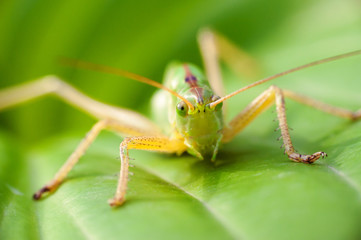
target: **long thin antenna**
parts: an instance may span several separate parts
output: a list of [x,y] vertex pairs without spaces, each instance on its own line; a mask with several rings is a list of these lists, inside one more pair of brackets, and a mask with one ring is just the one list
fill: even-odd
[[333,61],[344,58],[356,55],[361,54],[361,49],[359,50],[358,50],[335,56],[319,60],[303,65],[296,67],[280,73],[271,76],[260,80],[256,82],[231,93],[225,96],[214,102],[210,103],[210,108],[213,108],[220,103],[238,94],[239,93],[258,85],[279,77],[304,69],[310,67]]
[[153,86],[160,89],[167,91],[173,95],[184,101],[192,112],[194,110],[194,106],[186,99],[180,95],[176,92],[170,89],[155,81],[137,74],[129,72],[124,70],[111,67],[84,61],[70,58],[62,57],[60,59],[61,64],[76,68],[79,68],[88,70],[92,70],[96,71],[115,75],[124,77],[140,82]]

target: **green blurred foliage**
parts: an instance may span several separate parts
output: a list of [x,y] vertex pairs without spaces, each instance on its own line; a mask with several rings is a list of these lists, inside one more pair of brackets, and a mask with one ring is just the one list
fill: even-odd
[[[112,212],[105,201],[114,193],[119,163],[116,159],[120,139],[103,133],[72,173],[69,179],[54,195],[35,205],[30,199],[31,193],[51,178],[95,120],[51,96],[0,113],[0,211],[0,239],[11,239],[86,239],[145,238],[143,237],[225,239],[229,238],[264,239],[353,239],[359,236],[361,179],[360,168],[360,124],[349,125],[345,120],[335,118],[287,101],[288,119],[293,129],[291,133],[297,149],[309,152],[324,150],[330,154],[330,158],[312,166],[292,163],[283,157],[274,131],[276,124],[270,120],[276,116],[269,110],[220,153],[221,166],[215,167],[186,155],[179,158],[146,153],[133,153],[137,160],[134,180],[130,181],[129,201],[124,207]],[[256,58],[262,67],[262,76],[273,74],[310,61],[361,48],[361,3],[357,0],[345,0],[291,1],[287,0],[163,1],[118,1],[112,0],[86,1],[6,0],[0,2],[0,89],[49,74],[56,74],[94,98],[148,114],[150,96],[156,89],[127,79],[95,72],[62,67],[56,60],[61,55],[121,68],[161,81],[165,67],[172,60],[188,61],[202,66],[196,39],[200,27],[210,26],[222,33]],[[278,85],[342,107],[357,109],[361,107],[360,56],[313,68],[273,82]],[[267,86],[262,86],[229,100],[232,117]],[[236,78],[225,66],[224,74],[228,93],[247,83]]]
[[[285,62],[302,58],[294,64],[299,64],[314,58],[308,54],[318,51],[322,57],[356,48],[359,39],[353,39],[360,23],[358,1],[292,1],[285,0],[269,1],[181,1],[177,2],[157,1],[45,1],[22,1],[2,1],[0,10],[0,87],[10,86],[49,74],[57,74],[89,95],[106,102],[137,110],[146,109],[153,88],[129,80],[88,71],[65,68],[56,61],[59,56],[67,56],[126,69],[160,81],[167,63],[175,59],[201,64],[196,38],[197,31],[202,27],[211,25],[255,56],[261,63],[265,60],[274,62],[272,71],[279,71],[288,67],[276,53],[282,50],[290,51],[289,55],[298,54]],[[7,111],[1,118],[1,124],[23,138],[32,142],[53,134],[70,129],[86,130],[93,121],[86,116],[58,101],[49,98],[30,105]],[[270,55],[271,59],[264,59]]]

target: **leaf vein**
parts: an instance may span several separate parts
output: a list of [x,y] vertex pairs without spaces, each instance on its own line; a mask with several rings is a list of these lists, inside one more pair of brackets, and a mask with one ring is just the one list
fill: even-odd
[[335,168],[335,167],[328,165],[327,167],[336,175],[342,179],[346,184],[356,191],[360,200],[361,200],[361,188],[355,181],[342,171]]
[[219,224],[219,225],[227,231],[233,239],[243,239],[243,237],[241,233],[240,232],[238,227],[232,225],[223,215],[218,212],[213,208],[206,202],[192,193],[188,191],[179,185],[175,183],[170,181],[152,170],[143,166],[138,165],[137,163],[136,167],[154,176],[171,185],[185,194],[189,196],[194,199],[202,205],[206,210]]

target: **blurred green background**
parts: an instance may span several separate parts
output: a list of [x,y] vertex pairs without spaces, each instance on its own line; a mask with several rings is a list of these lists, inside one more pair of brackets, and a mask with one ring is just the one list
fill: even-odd
[[[136,110],[147,115],[149,111],[149,101],[154,88],[127,79],[95,72],[66,68],[58,64],[56,60],[60,55],[125,69],[158,81],[162,81],[164,68],[173,60],[189,61],[202,66],[196,39],[198,30],[206,25],[212,27],[239,45],[257,60],[262,70],[261,77],[272,74],[318,59],[358,49],[361,45],[361,2],[357,0],[284,0],[162,1],[66,0],[58,1],[40,0],[14,1],[2,0],[0,4],[0,89],[51,74],[58,75],[90,96],[108,103]],[[340,137],[345,121],[302,108],[291,102],[288,106],[290,125],[296,129],[292,134],[302,151],[318,151],[319,145],[334,152],[336,157],[330,160],[332,166],[351,174],[351,184],[334,192],[341,198],[343,194],[350,199],[337,198],[329,192],[322,192],[326,187],[334,184],[329,168],[314,167],[308,175],[309,166],[291,165],[282,154],[273,131],[276,125],[271,120],[272,113],[267,113],[264,120],[257,120],[254,126],[247,129],[238,142],[226,148],[224,158],[243,159],[236,154],[239,144],[243,144],[242,152],[254,165],[248,165],[243,161],[231,166],[243,175],[251,168],[252,173],[268,176],[270,168],[278,175],[291,170],[300,175],[289,181],[292,189],[307,189],[314,186],[313,182],[305,176],[317,175],[323,184],[311,191],[307,203],[313,205],[314,196],[318,198],[317,208],[303,212],[300,192],[291,200],[284,196],[282,201],[275,193],[282,193],[282,187],[275,187],[274,194],[264,200],[246,194],[240,198],[222,193],[217,195],[226,202],[230,199],[230,205],[222,205],[220,200],[209,202],[210,206],[222,206],[216,210],[225,214],[226,232],[218,231],[206,222],[202,225],[194,219],[193,227],[201,230],[193,235],[185,230],[187,218],[174,213],[175,219],[182,219],[173,223],[168,217],[163,219],[171,229],[180,229],[177,236],[171,231],[162,235],[148,235],[167,238],[238,238],[242,236],[246,239],[292,239],[296,236],[309,239],[341,239],[353,239],[358,233],[357,228],[361,211],[359,196],[361,183],[358,170],[361,162],[359,158],[359,124]],[[50,178],[96,120],[52,97],[48,97],[0,113],[1,138],[4,148],[1,166],[11,166],[14,174],[5,167],[0,171],[4,184],[8,181],[29,194]],[[61,191],[35,207],[31,201],[24,203],[23,199],[29,199],[29,195],[18,198],[11,196],[2,187],[2,194],[0,226],[5,238],[12,239],[13,230],[9,226],[26,229],[30,226],[41,230],[26,231],[20,236],[36,239],[43,235],[47,238],[94,239],[116,238],[120,231],[124,238],[145,238],[136,227],[163,215],[141,215],[148,206],[134,210],[130,204],[122,211],[106,213],[99,222],[92,219],[108,210],[105,201],[115,189],[116,176],[111,183],[105,182],[105,190],[100,186],[91,192],[101,204],[96,205],[88,199],[80,197],[80,202],[72,202],[64,207],[73,208],[74,217],[99,234],[93,235],[78,226],[74,227],[61,215],[62,211],[57,209],[52,216],[46,214],[54,208],[51,204],[64,198]],[[357,109],[361,106],[361,63],[360,56],[311,69],[273,82],[279,85],[342,107]],[[153,155],[139,155],[149,157],[154,172],[157,165],[173,179],[175,183],[207,202],[207,186],[214,190],[214,177],[218,181],[222,173],[237,174],[230,169],[214,169],[206,165],[198,165],[190,156],[183,157],[184,165],[176,160],[169,166]],[[78,167],[78,176],[87,176],[86,170],[97,168],[97,162],[90,160],[106,156],[115,160],[120,139],[106,135],[89,155],[90,167]],[[230,101],[230,116],[234,115],[251,99],[261,92],[266,86],[251,91]],[[51,167],[23,169],[21,163],[34,158],[47,160],[55,154],[59,159]],[[211,171],[209,182],[189,184],[179,180],[179,175],[186,176],[189,166],[199,166],[191,174],[195,179]],[[238,80],[225,66],[224,73],[228,93],[246,83]],[[35,175],[41,172],[39,179],[29,188],[14,180],[21,173]],[[116,226],[111,220],[123,223],[138,217],[145,222],[134,221],[128,230],[115,230]],[[22,205],[38,210],[39,223],[35,225]],[[99,168],[109,175],[108,166],[114,175],[118,170],[118,161]],[[261,180],[255,177],[251,180],[243,179],[244,188],[249,190]],[[350,156],[352,150],[352,161],[343,169],[342,161],[345,155]],[[262,146],[266,148],[264,162],[255,151]],[[80,190],[69,183],[64,191],[72,193]],[[141,189],[158,189],[152,185],[140,185],[138,195]],[[267,217],[258,207],[264,204],[268,207]],[[56,224],[66,224],[66,230],[53,229]],[[245,198],[254,208],[242,208]],[[61,141],[64,135],[72,139],[68,145]],[[273,182],[273,178],[263,177],[265,183]],[[14,203],[15,208],[10,207],[13,197],[19,201]],[[321,227],[314,219],[325,221]],[[227,176],[223,184],[232,184]],[[337,211],[327,214],[335,205]],[[159,202],[155,201],[150,206],[158,206]],[[145,173],[138,173],[140,181]],[[163,190],[154,190],[154,196]],[[344,212],[341,206],[350,206]],[[19,216],[23,219],[16,226]],[[323,203],[332,198],[329,205]],[[292,205],[301,207],[291,210]],[[301,180],[307,184],[297,185]],[[16,158],[22,158],[18,165]],[[138,189],[134,182],[133,189]],[[154,228],[159,233],[162,229]]]
[[[271,74],[308,61],[355,49],[360,45],[360,2],[355,0],[339,1],[290,1],[286,0],[266,1],[261,0],[251,1],[182,1],[176,2],[156,1],[45,1],[2,1],[0,7],[0,87],[10,86],[49,74],[57,74],[89,95],[106,102],[137,110],[144,110],[154,89],[129,80],[94,72],[65,68],[59,65],[56,60],[60,56],[72,57],[121,68],[161,81],[165,67],[172,60],[189,61],[201,66],[201,60],[196,41],[196,34],[200,27],[210,26],[219,31],[243,48],[256,58],[264,69],[264,74]],[[87,130],[94,120],[56,100],[49,98],[43,101],[1,113],[1,126],[28,141],[32,142],[65,130]]]

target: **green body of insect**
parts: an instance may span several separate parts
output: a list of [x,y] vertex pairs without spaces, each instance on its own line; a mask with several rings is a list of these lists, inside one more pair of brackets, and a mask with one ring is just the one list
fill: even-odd
[[215,159],[222,136],[223,124],[222,103],[215,108],[210,108],[209,104],[219,99],[213,92],[208,82],[200,69],[193,65],[189,64],[173,63],[167,68],[165,76],[164,85],[172,90],[177,92],[184,97],[194,106],[193,110],[188,108],[187,104],[176,97],[164,91],[160,90],[154,95],[152,110],[156,122],[160,122],[162,126],[166,128],[166,133],[172,135],[173,138],[180,138],[184,139],[184,143],[187,147],[188,152],[200,159],[208,158]]
[[109,129],[127,137],[120,144],[120,153],[121,165],[118,183],[115,196],[109,202],[111,206],[120,206],[125,200],[129,170],[129,150],[133,149],[181,154],[186,151],[200,159],[210,159],[214,161],[221,143],[230,141],[244,128],[261,113],[275,103],[280,129],[286,154],[293,162],[312,163],[321,157],[327,156],[324,152],[316,152],[312,154],[299,154],[294,149],[289,132],[286,116],[284,97],[286,97],[334,115],[352,120],[361,119],[361,110],[353,112],[349,110],[331,106],[293,92],[272,86],[267,89],[256,98],[228,123],[224,122],[222,110],[222,105],[224,101],[248,89],[281,76],[315,65],[355,55],[361,54],[361,50],[351,52],[309,63],[274,75],[260,80],[224,96],[223,86],[216,49],[233,49],[228,54],[237,53],[229,58],[241,60],[249,59],[223,38],[209,30],[204,30],[199,37],[201,50],[205,64],[207,80],[198,68],[190,64],[173,63],[166,70],[164,85],[142,76],[122,70],[92,63],[69,59],[65,59],[64,63],[73,67],[89,69],[122,76],[151,85],[160,89],[155,95],[152,102],[154,119],[157,124],[138,113],[99,102],[85,95],[56,76],[47,76],[32,82],[6,89],[0,91],[0,110],[8,108],[47,94],[53,94],[89,113],[98,120],[51,181],[34,194],[34,199],[40,199],[44,194],[55,191],[65,179],[67,175],[80,158],[102,130]]

